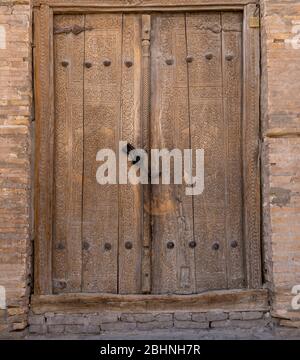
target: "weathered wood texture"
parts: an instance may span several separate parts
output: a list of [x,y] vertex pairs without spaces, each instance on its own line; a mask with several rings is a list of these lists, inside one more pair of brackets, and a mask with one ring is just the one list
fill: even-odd
[[299,137],[300,135],[300,128],[290,128],[284,127],[282,128],[273,128],[266,130],[264,136],[267,137],[273,138],[288,137]]
[[[151,99],[151,63],[150,59],[151,33],[151,15],[147,14],[143,14],[141,17],[141,22],[142,32],[141,36],[142,44],[142,85],[141,83],[142,91],[142,112],[141,125],[142,147],[150,156],[149,160],[151,163],[151,131],[150,127]],[[142,215],[143,219],[142,227],[143,239],[142,266],[142,293],[150,293],[152,288],[152,275],[151,256],[152,246],[151,223],[151,186],[149,185],[143,187],[142,209],[143,213]],[[149,168],[149,162],[148,164],[148,170]]]
[[243,36],[243,67],[244,71],[243,88],[243,168],[244,187],[243,189],[244,205],[244,230],[246,258],[247,284],[249,288],[257,288],[261,286],[261,280],[262,276],[261,267],[261,245],[260,222],[260,154],[261,150],[260,141],[259,105],[260,93],[260,65],[259,28],[249,28],[250,19],[256,12],[256,5],[249,5],[245,7],[243,27],[244,27]]
[[[54,185],[53,262],[53,292],[81,292],[82,254],[82,199],[83,165],[83,74],[84,48],[84,33],[77,35],[70,33],[58,33],[54,35],[55,103],[55,127],[54,140],[55,144],[54,165]],[[54,31],[75,25],[84,26],[84,16],[65,16],[55,17],[54,26]]]
[[44,294],[52,294],[52,221],[53,169],[53,134],[54,130],[53,105],[53,61],[49,45],[52,40],[52,13],[48,6],[43,5],[39,10],[35,12],[35,21],[36,25],[35,40],[37,46],[35,52],[35,86],[36,132],[35,149],[36,153],[35,178],[35,264],[35,288],[37,293]]
[[47,312],[60,312],[87,313],[95,311],[101,311],[105,310],[110,311],[134,312],[157,311],[164,311],[166,312],[179,310],[196,311],[206,312],[210,310],[247,311],[251,310],[260,311],[269,310],[267,290],[263,289],[261,290],[228,290],[208,292],[203,294],[193,295],[123,295],[101,294],[67,294],[43,296],[33,296],[31,310],[36,314],[41,314]]
[[[137,148],[142,148],[141,99],[141,78],[142,74],[141,59],[141,19],[140,15],[123,15],[123,21],[122,69],[121,117],[120,132],[120,139],[132,144]],[[119,281],[119,294],[132,294],[141,292],[141,286],[142,276],[141,267],[143,224],[142,197],[142,186],[138,184],[136,185],[128,184],[119,186]],[[132,243],[132,249],[126,249],[126,243]],[[129,62],[133,62],[131,66],[125,65]]]
[[[189,6],[228,6],[243,5],[251,3],[255,3],[255,0],[167,0],[163,1],[157,0],[133,0],[135,1],[127,0],[124,1],[120,0],[107,0],[99,2],[95,0],[85,1],[84,7],[103,8],[107,8],[110,10],[114,8],[145,8],[149,7],[168,8],[170,7],[181,8]],[[33,3],[34,6],[39,6],[42,4],[47,4],[51,6],[60,7],[76,7],[74,6],[82,7],[82,1],[78,0],[34,0]]]
[[[119,139],[120,113],[121,101],[120,96],[121,84],[122,15],[86,15],[85,26],[93,29],[85,32],[85,61],[91,64],[91,67],[85,67],[84,86],[84,165],[83,204],[83,231],[82,235],[83,247],[83,267],[82,292],[95,292],[100,291],[116,293],[118,289],[118,242],[119,210],[118,203],[119,195],[117,185],[99,185],[96,180],[96,172],[100,163],[96,162],[96,153],[102,149],[110,149],[116,152]],[[111,66],[105,66],[103,61],[111,61]],[[104,246],[109,243],[110,249]]]
[[[151,107],[152,111],[151,126],[151,149],[185,149],[190,148],[188,81],[187,76],[185,14],[168,14],[155,16],[153,20],[153,44],[151,52],[152,88],[152,100]],[[152,185],[152,222],[153,250],[152,254],[153,272],[153,293],[195,293],[195,271],[194,248],[190,248],[189,244],[193,239],[193,197],[185,195],[185,185],[162,185],[162,178],[157,174],[153,174],[161,184]],[[171,176],[174,177],[174,170],[172,166]],[[175,180],[171,179],[171,184]]]
[[[54,201],[55,215],[53,245],[53,286],[55,292],[88,292],[135,293],[141,291],[141,213],[141,187],[132,185],[98,185],[95,177],[97,169],[96,155],[99,150],[107,148],[118,152],[118,141],[124,139],[138,147],[141,146],[140,111],[141,88],[141,31],[139,15],[122,15],[64,15],[55,17],[55,112],[56,116],[55,137],[55,182]],[[67,30],[75,26],[87,29],[77,34]],[[132,249],[125,249],[126,242],[132,242]],[[111,61],[109,66],[105,65],[105,61]],[[128,66],[128,62],[132,62],[133,66]]]
[[242,164],[243,159],[242,154],[242,143],[246,140],[242,138],[242,81],[243,77],[242,70],[242,26],[243,22],[242,13],[222,13],[221,21],[222,25],[222,60],[223,104],[223,118],[227,142],[225,145],[226,161],[226,187],[225,198],[227,207],[226,214],[226,244],[225,244],[227,255],[227,286],[230,288],[239,288],[245,286],[245,273],[244,269],[245,259],[243,229],[243,220],[241,215],[243,212],[243,187]]
[[196,59],[189,66],[191,134],[191,148],[204,149],[204,173],[205,177],[203,194],[194,197],[195,240],[197,243],[195,260],[196,264],[196,275],[197,289],[216,288],[227,288],[226,269],[227,264],[226,247],[226,213],[229,209],[226,202],[226,145],[228,138],[224,121],[222,104],[223,100],[222,89],[222,56],[221,37],[222,31],[221,16],[219,12],[191,14],[187,16],[187,46],[189,54]]
[[[153,292],[166,292],[191,293],[209,289],[244,287],[245,281],[243,252],[244,242],[242,228],[242,158],[241,153],[242,133],[241,129],[242,45],[242,13],[201,12],[196,14],[159,15],[154,18],[152,58],[152,119],[151,123],[152,139],[152,148],[205,149],[205,186],[203,194],[192,197],[184,195],[184,186],[152,185],[153,204],[152,208],[153,224]],[[188,246],[193,239],[196,243],[195,249]],[[168,248],[169,243],[173,244],[175,248]]]

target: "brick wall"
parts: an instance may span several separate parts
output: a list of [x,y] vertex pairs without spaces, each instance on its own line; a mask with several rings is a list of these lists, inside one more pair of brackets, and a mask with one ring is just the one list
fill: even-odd
[[[300,0],[262,0],[262,100],[261,104],[262,114],[263,151],[262,158],[264,233],[264,270],[265,280],[272,294],[272,315],[283,318],[281,324],[291,326],[298,326],[300,322],[299,313],[291,310],[291,290],[293,286],[300,283],[300,103],[300,45],[299,41],[300,27]],[[31,268],[31,248],[30,244],[31,222],[31,207],[30,192],[32,179],[30,161],[32,144],[31,135],[31,18],[30,0],[1,0],[0,5],[0,194],[0,285],[6,287],[7,297],[7,310],[0,310],[0,330],[21,330],[26,326],[29,296],[29,288]],[[56,325],[60,329],[79,329],[82,321],[87,322],[86,318],[70,324],[68,318],[61,321],[48,314],[37,319],[31,318],[33,328],[51,332]],[[196,320],[195,315],[186,313],[169,315],[173,320],[165,321],[165,326],[204,326],[214,326],[205,316],[204,322]],[[111,327],[119,326],[119,322],[133,323],[132,327],[149,326],[138,324],[149,323],[138,316],[131,321],[121,314]],[[218,325],[228,325],[234,320],[239,321],[244,318],[232,318],[229,313]],[[101,320],[95,324],[97,332],[110,327]],[[150,325],[161,324],[161,318],[154,314],[149,321]]]
[[[265,277],[272,292],[272,299],[273,315],[295,320],[294,325],[300,320],[300,311],[291,311],[292,287],[300,282],[300,96],[300,0],[263,0],[262,5],[262,86],[262,130],[264,137],[263,165],[264,225],[265,263]],[[292,325],[287,321],[283,321],[284,325]]]
[[71,314],[48,313],[41,315],[36,315],[31,313],[29,317],[29,333],[34,334],[102,334],[106,332],[110,332],[149,331],[165,329],[172,330],[193,330],[221,328],[232,329],[240,329],[265,328],[270,326],[270,313],[258,311],[238,312],[212,311],[204,313],[199,312],[195,313],[186,312],[185,311],[172,313],[154,313],[150,312],[144,313],[125,313],[109,312],[111,313]]
[[31,140],[30,133],[31,101],[32,97],[31,86],[31,13],[29,1],[5,1],[0,1],[0,286],[4,286],[6,290],[7,304],[7,310],[0,310],[0,331],[7,329],[22,330],[26,325],[29,289],[28,288],[30,263],[29,259],[30,245],[30,186],[31,182],[30,161],[30,154]]

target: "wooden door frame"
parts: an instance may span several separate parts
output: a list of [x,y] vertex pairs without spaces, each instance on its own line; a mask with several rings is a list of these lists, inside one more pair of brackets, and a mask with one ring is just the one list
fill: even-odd
[[52,214],[53,174],[54,124],[54,99],[53,18],[55,14],[93,13],[114,12],[137,12],[144,13],[159,12],[215,10],[221,11],[232,10],[238,10],[243,12],[243,131],[242,139],[243,149],[243,175],[244,233],[247,287],[251,289],[259,289],[262,285],[261,266],[260,203],[260,135],[259,115],[260,63],[259,28],[253,21],[254,15],[258,17],[256,2],[251,0],[192,0],[188,1],[168,0],[161,1],[157,0],[146,0],[142,1],[132,0],[123,1],[119,0],[112,1],[108,0],[100,1],[90,0],[83,6],[80,0],[34,0],[34,79],[36,132],[35,137],[35,227],[34,254],[34,294],[39,295],[52,295],[52,230],[53,218]]

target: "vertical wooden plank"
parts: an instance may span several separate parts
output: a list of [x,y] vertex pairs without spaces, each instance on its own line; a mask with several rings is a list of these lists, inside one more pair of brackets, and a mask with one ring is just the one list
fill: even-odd
[[205,176],[204,192],[200,195],[194,196],[194,226],[195,240],[197,244],[195,260],[196,264],[196,292],[209,289],[219,289],[227,287],[226,266],[226,201],[225,197],[226,183],[226,130],[223,118],[221,42],[221,27],[220,12],[203,12],[193,14],[187,14],[187,39],[188,53],[195,59],[189,66],[190,119],[191,123],[191,144],[193,149],[204,149],[205,162],[204,166]]
[[[141,36],[142,44],[142,110],[142,142],[143,148],[147,151],[149,156],[148,161],[151,162],[151,155],[150,151],[151,141],[150,119],[151,105],[151,54],[150,50],[151,44],[151,15],[145,14],[141,16],[142,24],[142,32]],[[150,293],[152,286],[152,274],[151,257],[152,245],[151,222],[151,184],[143,186],[143,197],[142,201],[143,219],[143,241],[142,264],[142,293]]]
[[86,15],[85,26],[94,30],[85,31],[85,61],[91,63],[91,67],[85,67],[84,82],[84,171],[83,194],[83,284],[82,291],[91,292],[105,292],[116,293],[118,289],[118,220],[119,216],[118,209],[118,185],[99,185],[96,180],[96,172],[101,163],[96,163],[96,153],[102,149],[111,149],[117,153],[119,138],[121,67],[122,15],[118,14],[113,15],[107,14]]
[[222,62],[223,84],[223,98],[224,120],[225,130],[227,139],[226,150],[226,178],[226,203],[227,255],[227,264],[228,288],[239,288],[244,286],[244,255],[243,228],[242,215],[243,211],[242,194],[242,125],[241,121],[242,109],[242,13],[238,12],[222,12]]
[[35,149],[36,153],[35,172],[35,274],[35,294],[52,294],[52,266],[51,262],[52,256],[52,205],[53,183],[53,131],[54,127],[53,118],[53,78],[52,74],[53,64],[52,48],[53,18],[52,12],[47,5],[41,5],[40,9],[35,11],[34,15],[35,27],[35,41],[36,45],[35,54],[35,102],[36,130]]
[[[141,148],[141,77],[141,23],[140,15],[127,14],[123,15],[122,72],[121,108],[120,139],[132,144],[137,148]],[[123,184],[119,186],[119,293],[124,294],[132,294],[141,292],[141,262],[142,240],[142,185]],[[129,242],[133,248],[128,248]]]
[[[151,149],[160,149],[165,148],[169,150],[190,148],[190,137],[188,105],[185,20],[184,14],[162,14],[154,17],[153,31],[154,35],[153,46],[151,53],[152,75],[152,92]],[[191,293],[195,291],[194,263],[194,249],[188,246],[193,239],[193,217],[192,196],[185,196],[185,185],[173,185],[175,180],[171,179],[171,185],[161,185],[161,178],[159,185],[152,185],[152,216],[153,254],[152,258],[153,268],[153,293]]]
[[81,292],[82,252],[81,224],[82,220],[82,181],[83,159],[83,72],[84,50],[84,33],[76,34],[63,32],[64,29],[76,26],[84,27],[84,16],[63,15],[54,17],[55,93],[55,126],[54,187],[55,196],[54,201],[54,227],[53,250],[53,293],[68,292]]
[[244,79],[243,94],[243,150],[244,168],[243,172],[244,178],[244,226],[246,247],[246,259],[247,279],[248,287],[253,288],[259,288],[261,285],[261,250],[260,227],[260,148],[259,144],[260,134],[259,117],[260,77],[259,28],[250,28],[249,23],[251,17],[258,16],[255,4],[250,4],[245,7],[244,15],[243,36],[244,47],[243,54],[243,75]]

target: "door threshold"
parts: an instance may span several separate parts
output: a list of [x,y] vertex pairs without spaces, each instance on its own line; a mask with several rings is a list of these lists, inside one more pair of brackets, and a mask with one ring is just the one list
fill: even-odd
[[142,294],[130,295],[109,294],[87,293],[75,293],[52,295],[32,295],[31,300],[31,310],[36,314],[42,314],[48,312],[60,312],[85,313],[109,311],[126,312],[153,312],[157,311],[162,312],[186,311],[197,312],[205,312],[214,310],[233,311],[268,311],[269,307],[268,302],[268,291],[265,289],[238,289],[236,290],[219,290],[190,295],[165,294],[161,295],[146,295]]

